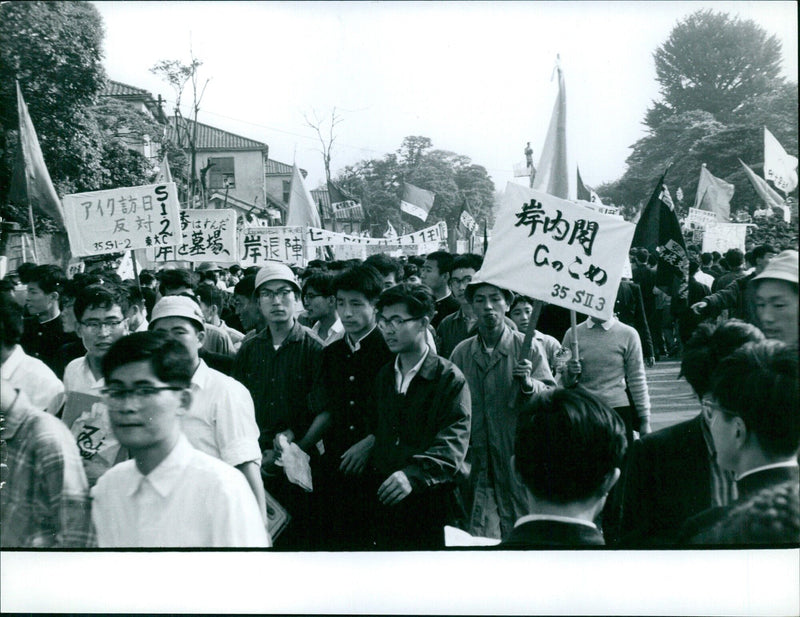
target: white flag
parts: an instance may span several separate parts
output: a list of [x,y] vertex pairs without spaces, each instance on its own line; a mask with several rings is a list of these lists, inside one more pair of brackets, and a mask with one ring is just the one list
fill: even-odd
[[769,130],[765,126],[764,131],[764,176],[766,180],[772,180],[774,186],[786,194],[792,191],[798,184],[798,158],[788,154]]
[[290,194],[288,202],[288,210],[286,218],[286,226],[314,227],[318,228],[322,227],[318,211],[315,202],[308,189],[305,185],[301,174],[296,164],[293,167],[292,178],[290,186]]
[[715,213],[718,221],[723,222],[730,222],[730,201],[734,193],[734,185],[714,176],[707,168],[704,163],[701,168],[695,200],[694,208]]

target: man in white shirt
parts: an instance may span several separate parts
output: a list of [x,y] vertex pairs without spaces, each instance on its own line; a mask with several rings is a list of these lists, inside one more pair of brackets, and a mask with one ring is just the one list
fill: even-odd
[[179,413],[190,410],[192,399],[190,386],[193,371],[190,353],[180,341],[152,332],[126,336],[112,346],[103,361],[103,372],[107,385],[103,390],[108,402],[112,427],[121,444],[130,451],[132,459],[117,465],[101,477],[93,491],[93,518],[99,547],[268,547],[270,541],[255,498],[243,476],[226,463],[193,448],[180,429]]
[[580,388],[568,389],[558,388],[534,398],[520,413],[516,431],[513,466],[532,497],[530,513],[518,519],[512,531],[497,548],[504,549],[526,549],[605,545],[604,538],[594,521],[603,509],[609,492],[618,480],[627,444],[622,418],[599,398]]
[[3,380],[7,380],[9,386],[24,392],[34,408],[41,411],[56,413],[61,403],[64,387],[53,371],[42,361],[26,354],[19,343],[23,330],[23,322],[22,309],[13,301],[1,300],[0,305],[0,373]]
[[239,469],[244,475],[256,498],[265,521],[266,517],[265,495],[260,471],[261,451],[258,442],[259,432],[255,419],[253,400],[248,390],[239,382],[209,367],[199,356],[205,333],[203,314],[199,305],[190,298],[183,296],[166,296],[157,302],[153,309],[150,329],[159,334],[170,335],[179,340],[188,351],[193,372],[191,378],[192,404],[186,412],[179,415],[181,428],[192,446]]

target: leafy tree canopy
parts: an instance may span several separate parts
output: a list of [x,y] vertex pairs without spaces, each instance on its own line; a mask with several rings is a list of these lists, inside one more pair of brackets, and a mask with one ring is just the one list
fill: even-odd
[[[382,158],[365,160],[344,169],[336,180],[343,188],[361,200],[373,234],[379,235],[386,231],[388,221],[399,231],[403,228],[420,229],[442,220],[446,221],[450,230],[455,229],[464,199],[467,203],[467,208],[476,220],[491,219],[494,200],[494,185],[485,168],[472,162],[469,157],[448,151],[435,149],[431,140],[423,136],[410,136],[405,138],[397,151],[386,155]],[[404,181],[434,192],[436,196],[433,207],[425,223],[401,213],[399,208]]]

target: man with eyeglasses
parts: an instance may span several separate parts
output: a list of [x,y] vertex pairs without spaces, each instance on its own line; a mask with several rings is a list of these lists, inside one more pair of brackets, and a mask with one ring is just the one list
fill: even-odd
[[321,360],[322,342],[308,329],[297,322],[295,314],[296,301],[301,290],[291,269],[285,264],[274,262],[263,266],[256,275],[254,295],[268,326],[255,336],[243,343],[236,357],[232,376],[244,384],[250,392],[255,405],[256,420],[260,433],[259,442],[262,452],[262,470],[266,488],[291,514],[293,521],[279,539],[279,546],[297,549],[309,548],[310,498],[299,487],[289,483],[281,468],[276,464],[281,454],[281,435],[290,443],[294,442],[313,458],[319,454],[317,447],[323,425],[314,419],[316,406],[313,400]]
[[459,309],[443,318],[436,329],[439,353],[442,357],[449,358],[452,352],[459,343],[474,334],[473,330],[477,323],[477,319],[473,312],[470,304],[465,297],[465,289],[482,265],[483,258],[475,254],[464,254],[456,256],[453,262],[449,281],[449,285],[453,298],[459,303]]
[[86,350],[85,355],[70,362],[64,372],[64,385],[66,396],[62,418],[75,437],[83,460],[90,486],[94,485],[98,478],[117,461],[125,458],[125,454],[111,431],[106,408],[99,391],[105,385],[101,369],[102,360],[113,343],[128,333],[128,323],[125,317],[127,301],[124,291],[109,285],[92,284],[78,291],[74,305],[78,333]]
[[249,392],[241,383],[208,366],[199,354],[202,348],[205,332],[204,315],[200,306],[190,298],[182,296],[166,296],[155,304],[151,317],[150,330],[179,340],[189,352],[193,370],[190,387],[193,395],[193,400],[188,410],[180,415],[181,429],[193,447],[214,457],[223,460],[241,471],[253,491],[265,521],[266,517],[265,496],[260,472],[261,452],[258,443],[259,432],[255,420],[253,402]]
[[155,332],[142,332],[123,337],[111,347],[101,363],[106,386],[101,390],[107,401],[113,431],[120,443],[130,451],[132,459],[116,465],[101,477],[92,491],[92,516],[99,546],[105,548],[140,547],[268,547],[270,542],[256,500],[243,475],[226,463],[194,448],[180,429],[179,415],[191,408],[192,396],[190,387],[193,370],[190,353],[180,341]]
[[377,302],[379,328],[390,351],[397,354],[395,362],[382,366],[375,380],[374,399],[377,411],[375,441],[372,453],[372,474],[376,503],[374,539],[376,548],[383,550],[431,550],[444,547],[444,527],[454,510],[454,492],[457,481],[469,473],[465,459],[469,442],[471,409],[470,393],[463,375],[456,365],[432,353],[426,342],[426,329],[435,312],[435,300],[428,286],[403,283],[384,291]]

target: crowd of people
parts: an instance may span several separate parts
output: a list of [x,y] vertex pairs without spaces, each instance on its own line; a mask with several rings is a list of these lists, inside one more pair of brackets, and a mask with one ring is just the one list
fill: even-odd
[[[629,548],[711,545],[800,545],[798,358],[798,252],[762,245],[749,251],[691,255],[688,300],[657,284],[656,257],[643,248],[631,249],[632,276],[621,281],[612,318],[589,317],[571,328],[568,311],[514,293],[481,278],[481,256],[440,251],[406,260],[379,253],[361,261],[312,260],[302,270],[277,262],[245,269],[205,263],[191,269],[144,270],[132,281],[105,270],[67,277],[59,266],[26,263],[0,281],[0,324],[2,475],[0,541],[3,547],[272,547],[287,550],[433,550],[445,547],[445,526],[454,526],[501,549],[606,546]],[[697,395],[697,417],[652,433],[646,368],[668,355],[681,358],[681,373]]]

